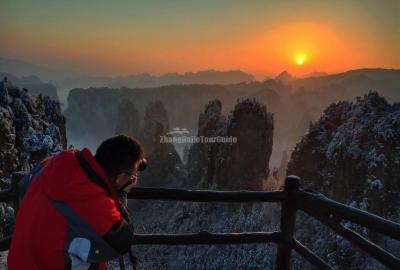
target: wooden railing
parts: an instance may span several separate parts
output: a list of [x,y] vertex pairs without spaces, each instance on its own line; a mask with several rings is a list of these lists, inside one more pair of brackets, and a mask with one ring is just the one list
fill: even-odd
[[[291,269],[291,254],[293,249],[318,269],[333,269],[331,266],[297,240],[294,236],[297,210],[301,210],[321,222],[390,269],[400,269],[400,259],[365,238],[356,232],[341,225],[341,221],[346,220],[384,234],[400,241],[400,224],[385,219],[375,215],[332,200],[317,192],[300,189],[300,179],[295,176],[288,176],[285,182],[284,190],[270,192],[254,191],[198,191],[178,189],[134,188],[128,196],[129,199],[142,200],[162,200],[204,202],[229,202],[233,203],[254,202],[282,202],[280,225],[280,231],[274,232],[219,233],[200,232],[195,234],[134,234],[133,245],[203,245],[226,244],[263,243],[277,243],[278,247],[275,268],[279,270]],[[17,193],[11,190],[0,191],[0,201],[15,200]],[[10,238],[0,240],[0,251],[8,249]]]

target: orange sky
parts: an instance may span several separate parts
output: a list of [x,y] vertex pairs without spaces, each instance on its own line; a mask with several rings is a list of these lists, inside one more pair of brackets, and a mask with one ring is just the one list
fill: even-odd
[[[254,74],[259,78],[275,75],[285,69],[296,75],[319,71],[332,73],[350,69],[370,67],[400,68],[400,32],[399,27],[400,1],[354,1],[326,2],[305,0],[294,3],[267,3],[260,1],[207,1],[200,3],[188,3],[180,1],[141,3],[122,1],[112,5],[107,1],[76,3],[69,1],[54,1],[44,0],[35,2],[14,0],[4,2],[0,16],[2,47],[0,51],[0,57],[15,58],[42,65],[59,68],[65,68],[91,74],[129,74],[142,72],[159,73],[194,71],[210,69],[224,70],[237,69]],[[295,55],[300,53],[307,56],[303,65],[295,64]]]

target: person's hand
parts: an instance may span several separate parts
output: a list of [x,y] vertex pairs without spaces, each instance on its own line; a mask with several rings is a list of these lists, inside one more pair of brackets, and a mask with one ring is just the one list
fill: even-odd
[[133,175],[135,176],[132,176],[129,180],[124,186],[123,188],[122,188],[125,193],[129,193],[132,188],[136,185],[137,181],[137,175]]
[[118,192],[122,192],[129,193],[130,190],[136,185],[138,177],[137,178],[137,173],[133,173],[122,171],[124,172],[119,172],[116,177],[115,184],[116,187],[115,187]]

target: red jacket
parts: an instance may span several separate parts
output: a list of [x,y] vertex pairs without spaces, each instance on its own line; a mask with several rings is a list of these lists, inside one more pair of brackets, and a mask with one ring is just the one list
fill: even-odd
[[[118,199],[105,174],[88,149],[83,149],[80,153],[104,184],[111,191],[109,195],[104,188],[90,180],[87,173],[80,164],[76,154],[79,150],[71,149],[62,152],[55,156],[46,159],[41,162],[42,167],[38,174],[34,176],[29,188],[22,201],[16,217],[16,222],[8,258],[8,270],[41,270],[74,269],[79,263],[87,265],[95,261],[94,257],[99,256],[97,262],[101,261],[102,249],[97,247],[103,245],[99,239],[93,241],[86,234],[92,235],[96,239],[95,233],[101,239],[121,218]],[[105,269],[105,263],[100,263],[99,269]]]

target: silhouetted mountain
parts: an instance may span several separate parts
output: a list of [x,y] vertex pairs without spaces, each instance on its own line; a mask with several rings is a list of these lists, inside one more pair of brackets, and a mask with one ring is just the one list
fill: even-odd
[[[217,160],[217,152],[220,146],[216,144],[196,143],[191,146],[188,153],[188,161],[187,165],[189,174],[190,184],[190,188],[194,188],[197,187],[203,189],[211,188],[215,183]],[[224,127],[227,118],[222,113],[222,103],[218,100],[211,100],[205,107],[204,111],[200,113],[198,120],[198,131],[197,136],[209,137],[218,136],[225,132]]]
[[[14,59],[0,58],[0,73],[5,72],[13,74],[17,76],[37,76],[50,84],[41,87],[42,91],[47,91],[45,94],[55,98],[56,96],[50,93],[53,84],[57,87],[58,94],[58,98],[63,105],[67,103],[67,97],[70,90],[74,88],[107,87],[117,88],[124,87],[136,88],[155,87],[159,87],[167,85],[202,84],[233,84],[243,82],[250,82],[255,81],[253,75],[237,70],[222,71],[210,70],[195,72],[186,72],[182,74],[178,73],[169,73],[157,76],[146,73],[123,76],[107,76],[87,75],[80,72],[54,68],[50,68]],[[37,90],[37,84],[26,85],[34,94]]]
[[269,161],[272,151],[273,129],[273,123],[272,114],[267,112],[266,107],[254,100],[247,99],[237,103],[232,112],[227,118],[222,113],[222,103],[218,100],[214,100],[208,103],[204,111],[200,114],[198,124],[198,137],[209,138],[215,138],[219,137],[228,139],[233,138],[235,142],[225,143],[196,143],[190,148],[187,166],[191,183],[198,188],[239,189],[264,190],[269,172]]
[[255,190],[264,190],[266,186],[269,173],[269,163],[272,152],[274,124],[273,115],[267,111],[266,106],[254,100],[247,99],[237,103],[234,108],[231,115],[227,117],[226,131],[222,136],[236,138],[237,142],[229,144],[223,144],[221,150],[216,156],[220,163],[217,167],[216,180],[217,184],[223,189],[242,190],[240,189]]
[[49,96],[52,100],[59,100],[56,87],[53,84],[49,83],[45,83],[38,77],[33,75],[18,77],[12,74],[3,72],[0,72],[0,78],[2,78],[7,77],[10,82],[11,80],[13,84],[18,87],[23,88],[29,89],[29,92],[37,97],[40,93],[41,94],[45,96]]
[[60,81],[64,79],[69,76],[79,76],[79,73],[68,70],[56,69],[34,64],[28,62],[15,59],[0,58],[0,72],[8,72],[17,76],[29,76],[34,75],[39,77],[47,81]]
[[161,141],[161,137],[166,135],[169,130],[170,130],[169,125],[168,115],[161,101],[150,102],[146,107],[143,122],[143,124],[139,138],[143,145],[146,152],[148,161],[151,166],[141,173],[142,179],[140,185],[158,187],[166,187],[170,186],[174,187],[181,186],[181,173],[179,169],[181,162],[180,158],[172,143]]
[[[336,97],[340,96],[342,100],[346,95],[349,96],[354,97],[365,94],[365,91],[370,90],[374,90],[378,91],[391,101],[399,98],[400,84],[400,70],[396,69],[358,69],[341,73],[318,77],[299,79],[295,80],[291,85],[294,90],[299,89],[303,89],[307,91],[311,91],[317,93],[325,94],[328,98],[336,96]],[[324,105],[326,106],[330,103]]]
[[157,87],[165,85],[192,84],[229,84],[255,81],[255,78],[251,75],[238,70],[228,71],[224,71],[206,70],[208,71],[188,72],[182,74],[176,73],[170,73],[158,76],[153,75],[146,73],[133,75],[113,77],[97,76],[83,76],[75,78],[69,78],[63,81],[63,84],[72,86],[87,87],[110,87],[114,88],[125,87],[129,87],[133,88],[140,87]]
[[280,81],[286,83],[291,81],[295,78],[293,76],[286,71],[284,71],[279,74],[279,75],[275,77],[275,80]]
[[[232,109],[238,98],[242,99],[249,98],[255,98],[269,107],[271,100],[275,107],[276,107],[278,97],[274,90],[266,88],[264,84],[256,83],[241,83],[243,84],[225,85],[174,85],[155,88],[136,89],[122,88],[118,89],[102,88],[76,89],[71,90],[68,100],[69,107],[66,111],[66,115],[72,120],[67,122],[69,137],[75,143],[81,141],[95,145],[103,138],[114,134],[116,128],[117,118],[118,106],[122,99],[129,99],[139,111],[140,119],[144,117],[145,106],[149,103],[159,99],[163,104],[169,117],[170,127],[181,127],[186,128],[194,135],[197,131],[197,118],[203,107],[208,101],[217,98],[224,100],[224,113],[228,113]],[[270,100],[263,100],[271,94],[274,98]]]
[[139,113],[132,102],[128,100],[123,99],[118,106],[117,124],[116,129],[116,134],[122,134],[130,136],[135,138],[139,138],[140,134],[140,128]]
[[173,85],[154,88],[138,88],[134,89],[126,88],[103,88],[73,89],[69,96],[69,107],[66,112],[69,119],[68,124],[69,138],[75,143],[80,141],[83,145],[88,144],[95,145],[102,139],[115,133],[117,119],[118,106],[122,99],[129,99],[139,112],[139,119],[143,119],[145,107],[148,103],[157,100],[162,102],[168,114],[170,127],[180,127],[187,128],[192,135],[197,133],[198,126],[197,124],[198,116],[204,109],[203,105],[214,99],[220,100],[223,104],[222,113],[226,115],[233,109],[238,99],[254,98],[267,106],[268,111],[274,113],[274,151],[271,158],[273,167],[279,167],[283,151],[290,151],[306,132],[311,122],[316,121],[327,106],[333,102],[341,100],[355,100],[356,96],[366,94],[370,89],[374,89],[391,101],[400,101],[400,70],[364,69],[320,77],[303,79],[294,79],[290,82],[284,83],[279,80],[266,80],[262,82],[257,82],[222,85]]
[[301,76],[300,77],[300,78],[304,78],[319,77],[330,75],[328,73],[324,72],[313,72],[311,73],[305,74]]

